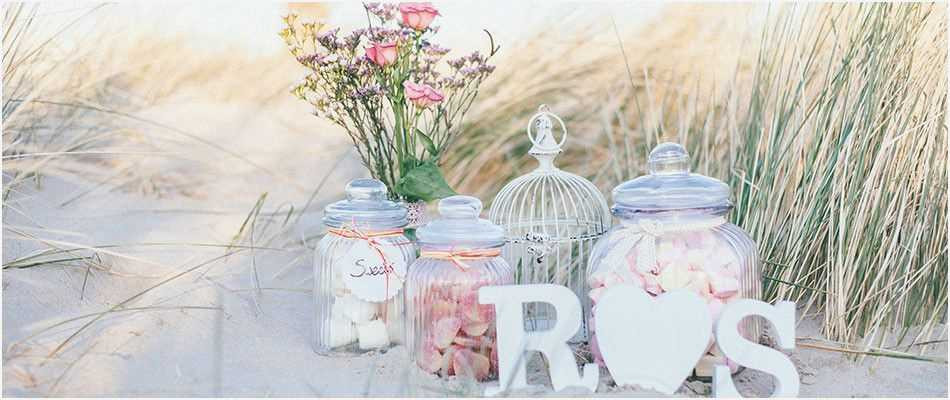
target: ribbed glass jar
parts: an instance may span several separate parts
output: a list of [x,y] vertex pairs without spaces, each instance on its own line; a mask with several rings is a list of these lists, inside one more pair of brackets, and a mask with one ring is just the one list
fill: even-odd
[[331,204],[325,210],[324,222],[330,230],[317,245],[314,269],[314,290],[315,310],[313,344],[315,352],[324,355],[352,356],[372,351],[379,351],[404,342],[405,320],[403,292],[408,266],[416,258],[416,247],[402,232],[407,223],[405,207],[387,199],[387,189],[382,182],[372,179],[356,179],[346,186],[346,199]]
[[478,300],[478,289],[484,286],[512,284],[514,280],[512,269],[499,254],[504,242],[504,234],[500,227],[480,218],[481,203],[477,198],[466,196],[454,196],[439,201],[440,219],[434,220],[417,231],[421,251],[420,256],[410,267],[406,290],[409,355],[417,373],[444,377],[457,376],[482,381],[494,379],[497,375],[497,356],[494,306],[481,305]]
[[[714,325],[723,307],[733,301],[744,298],[757,299],[761,298],[761,272],[755,243],[740,227],[726,221],[725,216],[732,208],[730,187],[718,180],[689,172],[689,156],[680,145],[665,142],[655,148],[650,157],[650,174],[621,184],[613,190],[614,205],[611,212],[620,220],[595,246],[590,259],[588,280],[589,296],[594,304],[589,319],[590,346],[596,361],[602,364],[596,336],[596,303],[606,289],[615,285],[628,284],[641,287],[652,296],[683,288],[696,292],[706,303]],[[716,364],[728,365],[736,373],[739,366],[724,357],[712,339],[710,345],[694,370],[694,377],[709,379]],[[757,341],[760,333],[758,320],[747,317],[739,328],[741,334],[749,340]]]

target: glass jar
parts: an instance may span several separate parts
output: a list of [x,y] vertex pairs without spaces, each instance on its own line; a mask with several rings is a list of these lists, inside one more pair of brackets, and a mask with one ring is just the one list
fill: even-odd
[[415,245],[404,235],[403,229],[407,223],[405,207],[388,200],[386,185],[376,179],[357,179],[346,184],[346,200],[334,202],[325,208],[323,222],[330,229],[318,245],[314,268],[314,298],[316,307],[314,329],[314,351],[324,355],[354,355],[372,351],[385,350],[404,341],[405,330],[403,298],[402,294],[408,266],[416,257]]
[[[613,191],[614,204],[611,211],[620,221],[595,246],[591,254],[588,277],[589,296],[594,305],[589,318],[590,347],[596,361],[603,365],[596,339],[596,303],[605,290],[613,285],[630,284],[641,287],[653,297],[674,289],[688,288],[704,298],[714,323],[725,305],[739,298],[759,299],[761,295],[761,274],[755,243],[740,227],[726,221],[725,216],[732,208],[730,187],[721,181],[689,171],[689,156],[683,147],[674,143],[663,143],[654,148],[649,157],[649,174],[620,184]],[[694,370],[694,377],[710,378],[715,364],[729,365],[734,374],[738,369],[737,365],[724,357],[713,339]],[[756,342],[759,335],[758,321],[748,317],[739,328],[743,336]]]
[[421,251],[420,256],[410,267],[406,290],[409,353],[413,365],[424,375],[462,376],[480,381],[490,380],[497,376],[497,357],[494,306],[479,304],[478,289],[483,286],[512,284],[514,280],[513,271],[500,255],[505,241],[503,228],[479,217],[483,204],[476,198],[468,196],[451,196],[440,201],[438,207],[441,218],[431,221],[416,231]]

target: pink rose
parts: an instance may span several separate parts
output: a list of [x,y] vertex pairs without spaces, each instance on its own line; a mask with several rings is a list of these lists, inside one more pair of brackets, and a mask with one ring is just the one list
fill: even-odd
[[400,3],[399,8],[402,18],[403,25],[419,31],[426,30],[436,16],[440,15],[437,9],[430,3]]
[[390,42],[386,43],[371,43],[371,46],[366,49],[366,57],[378,65],[384,67],[396,61],[398,53],[397,52],[397,46],[395,42]]
[[441,102],[444,97],[441,92],[425,84],[418,84],[406,81],[403,86],[404,86],[406,97],[418,107],[422,108],[426,108],[433,104]]

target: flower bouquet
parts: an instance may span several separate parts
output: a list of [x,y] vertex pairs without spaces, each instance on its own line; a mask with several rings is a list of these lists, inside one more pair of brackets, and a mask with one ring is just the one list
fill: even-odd
[[438,166],[441,158],[457,136],[462,119],[477,95],[479,86],[495,68],[486,62],[498,51],[489,33],[490,51],[486,57],[476,51],[466,56],[441,62],[449,50],[430,42],[438,30],[431,22],[440,14],[430,3],[365,4],[368,26],[341,36],[338,28],[328,29],[324,24],[309,22],[298,23],[298,17],[292,14],[285,17],[286,28],[280,32],[292,54],[310,72],[292,92],[315,107],[315,115],[328,119],[346,130],[372,176],[386,184],[395,200],[409,203],[430,201],[455,194],[444,178]]

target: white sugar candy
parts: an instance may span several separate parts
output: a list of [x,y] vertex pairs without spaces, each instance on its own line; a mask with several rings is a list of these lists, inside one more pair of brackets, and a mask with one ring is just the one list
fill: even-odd
[[335,318],[331,318],[329,325],[329,344],[331,348],[343,346],[353,343],[357,340],[357,332],[355,326],[349,320]]
[[390,343],[386,325],[381,320],[377,319],[362,324],[358,324],[357,328],[359,344],[360,349],[365,350],[385,347]]

